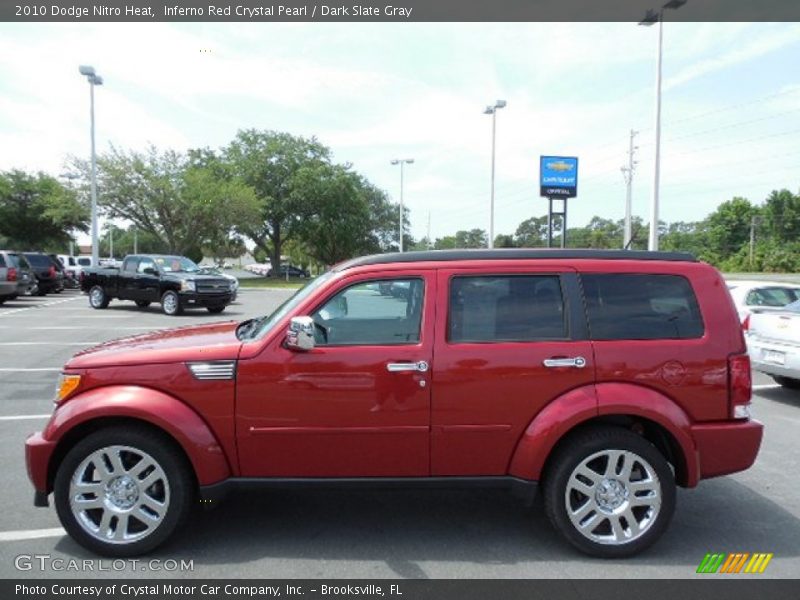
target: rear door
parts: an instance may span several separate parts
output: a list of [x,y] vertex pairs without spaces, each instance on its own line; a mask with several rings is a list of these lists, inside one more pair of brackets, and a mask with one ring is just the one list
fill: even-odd
[[513,451],[529,422],[547,404],[570,389],[592,383],[594,379],[594,360],[579,299],[577,276],[574,271],[556,268],[515,268],[491,272],[462,269],[440,270],[438,280],[438,305],[441,317],[437,319],[433,381],[431,455],[432,476],[506,475]]

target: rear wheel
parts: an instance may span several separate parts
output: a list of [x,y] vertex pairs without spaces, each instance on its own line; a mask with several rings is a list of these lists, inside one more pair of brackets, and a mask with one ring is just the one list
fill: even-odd
[[773,376],[774,381],[780,385],[788,389],[800,389],[800,380],[792,378],[781,376]]
[[194,487],[189,465],[173,443],[157,432],[135,427],[114,427],[100,430],[83,439],[67,453],[56,475],[54,488],[57,513],[64,528],[78,543],[92,551],[103,555],[119,557],[133,556],[148,552],[163,543],[187,517],[193,504]]
[[545,508],[551,521],[568,541],[584,553],[603,558],[613,558],[633,555],[652,545],[667,528],[675,508],[675,485],[672,470],[662,454],[645,439],[627,429],[605,427],[590,429],[576,435],[566,442],[553,457],[545,477]]
[[213,307],[207,307],[207,309],[210,313],[214,314],[218,314],[223,312],[224,311],[226,307],[224,306],[217,306]]
[[183,311],[183,307],[181,306],[180,299],[177,292],[171,290],[164,293],[161,298],[162,311],[169,316],[175,316],[180,315]]
[[97,309],[103,309],[107,308],[110,302],[110,299],[101,286],[93,286],[89,292],[90,307]]
[[135,301],[136,306],[140,308],[144,308],[148,307],[151,303],[152,302],[137,300],[139,301]]

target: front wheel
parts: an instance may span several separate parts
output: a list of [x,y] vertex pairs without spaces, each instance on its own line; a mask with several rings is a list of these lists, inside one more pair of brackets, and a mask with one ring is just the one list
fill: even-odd
[[672,470],[658,449],[642,437],[628,430],[614,427],[591,428],[576,435],[562,446],[553,457],[545,476],[545,509],[552,523],[570,543],[586,554],[604,558],[615,558],[633,555],[652,545],[665,532],[674,511],[676,490]]
[[800,380],[792,378],[781,376],[773,376],[774,381],[783,387],[790,389],[800,389]]
[[89,293],[89,299],[91,307],[95,309],[103,309],[107,308],[110,302],[110,299],[101,286],[93,286]]
[[175,316],[180,315],[183,311],[178,293],[170,290],[163,294],[161,300],[162,311],[169,316]]
[[56,474],[54,487],[56,508],[60,521],[70,536],[87,549],[102,555],[117,557],[128,557],[148,552],[165,542],[190,513],[195,494],[189,466],[174,445],[158,433],[143,428],[113,427],[95,432],[79,442],[67,453]]
[[207,307],[208,312],[212,313],[213,314],[217,314],[221,313],[225,310],[225,306],[215,306],[213,307]]

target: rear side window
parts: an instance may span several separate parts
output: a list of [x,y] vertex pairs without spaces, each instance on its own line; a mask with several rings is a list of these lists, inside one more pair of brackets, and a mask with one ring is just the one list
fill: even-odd
[[687,279],[675,275],[613,274],[590,274],[581,276],[585,296],[591,337],[596,340],[648,339],[686,339],[703,337],[704,327],[698,304],[692,288]]
[[139,258],[128,258],[124,260],[123,267],[124,272],[134,273],[137,271],[137,267],[139,263]]
[[448,332],[448,340],[452,343],[483,342],[527,342],[552,339],[562,339],[567,337],[563,298],[559,276],[526,276],[509,275],[499,276],[453,277],[450,287]]
[[26,256],[30,264],[38,268],[44,268],[52,266],[53,264],[49,256],[41,254],[28,254]]
[[800,299],[800,290],[792,288],[780,287],[770,287],[766,288],[758,288],[753,290],[747,295],[746,304],[752,306],[782,307],[799,299]]
[[4,258],[2,254],[0,254],[0,268],[6,267],[6,263]]

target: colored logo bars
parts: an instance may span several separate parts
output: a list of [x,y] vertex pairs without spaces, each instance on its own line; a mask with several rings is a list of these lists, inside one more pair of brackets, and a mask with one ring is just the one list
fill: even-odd
[[707,574],[718,573],[723,574],[754,573],[763,573],[773,556],[773,553],[730,553],[726,554],[722,553],[707,553],[701,562],[697,569],[696,573]]

